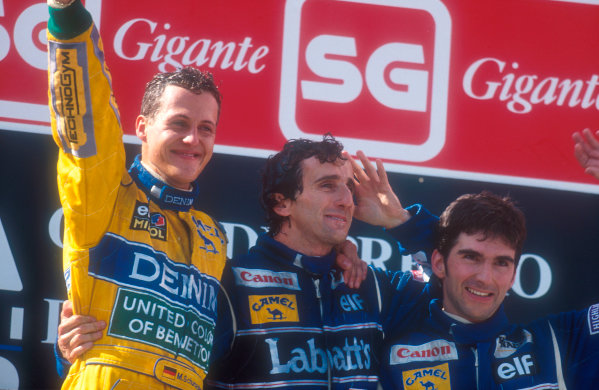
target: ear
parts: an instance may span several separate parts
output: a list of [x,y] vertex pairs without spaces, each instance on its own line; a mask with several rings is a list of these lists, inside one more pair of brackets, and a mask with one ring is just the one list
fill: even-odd
[[433,273],[440,279],[443,280],[446,276],[446,272],[444,259],[443,257],[438,250],[435,249],[431,257],[431,265]]
[[141,115],[138,115],[136,119],[135,126],[136,124],[136,134],[139,139],[143,142],[147,142],[147,138],[146,127],[148,120],[145,116]]
[[290,214],[290,208],[292,200],[285,198],[282,194],[278,193],[274,193],[274,198],[277,203],[273,208],[274,212],[283,217],[288,217]]

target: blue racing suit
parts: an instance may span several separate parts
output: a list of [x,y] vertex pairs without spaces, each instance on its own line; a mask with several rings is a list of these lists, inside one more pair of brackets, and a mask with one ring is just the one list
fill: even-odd
[[205,388],[247,389],[252,388],[328,388],[330,382],[335,389],[376,389],[378,380],[383,332],[399,324],[403,326],[413,320],[418,308],[425,307],[430,299],[430,291],[424,284],[413,280],[410,273],[391,273],[370,268],[366,279],[359,289],[349,289],[343,281],[341,273],[333,268],[335,252],[323,257],[310,257],[297,252],[264,234],[248,254],[228,262],[223,273],[218,309],[213,356],[218,358],[212,362]]
[[424,389],[428,390],[471,389],[574,389],[599,389],[599,303],[581,311],[557,314],[523,325],[509,324],[502,307],[487,321],[474,324],[463,323],[448,316],[442,309],[440,301],[435,299],[430,304],[428,316],[421,321],[407,324],[387,339],[382,362],[381,381],[385,389]]

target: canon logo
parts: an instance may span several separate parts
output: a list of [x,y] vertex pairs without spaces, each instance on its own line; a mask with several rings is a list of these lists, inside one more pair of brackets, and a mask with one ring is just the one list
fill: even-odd
[[236,281],[238,285],[254,288],[277,287],[294,290],[300,290],[298,279],[296,273],[286,272],[276,272],[267,270],[255,269],[248,269],[237,267],[232,268]]
[[390,364],[403,364],[418,361],[441,361],[454,360],[458,358],[455,343],[444,340],[434,340],[434,341],[420,345],[396,345],[392,346],[390,354]]

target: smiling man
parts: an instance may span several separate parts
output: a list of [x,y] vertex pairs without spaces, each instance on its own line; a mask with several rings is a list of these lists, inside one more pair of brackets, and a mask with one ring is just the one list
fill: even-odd
[[368,174],[356,166],[359,182],[355,181],[352,160],[342,153],[342,145],[330,136],[319,142],[302,139],[288,141],[282,151],[268,159],[264,172],[261,198],[269,225],[269,232],[260,236],[248,254],[231,260],[223,271],[222,288],[215,339],[214,357],[206,383],[207,388],[236,389],[267,388],[322,389],[376,389],[378,384],[379,360],[384,333],[410,319],[418,307],[426,306],[431,297],[423,284],[413,280],[410,273],[391,273],[371,268],[359,289],[352,289],[334,266],[336,247],[345,241],[353,217],[381,226],[395,227],[410,219],[410,213],[402,207],[392,190],[382,169],[377,173],[362,155]]
[[212,339],[204,335],[213,333],[216,321],[216,298],[226,255],[226,242],[218,224],[208,215],[197,209],[198,177],[212,156],[220,108],[220,95],[210,74],[191,68],[156,75],[146,86],[140,114],[136,121],[136,133],[142,144],[142,151],[127,171],[118,110],[111,89],[111,76],[105,63],[101,40],[89,14],[78,0],[48,0],[50,11],[48,35],[50,107],[53,136],[60,149],[58,164],[58,186],[65,219],[63,266],[65,279],[74,314],[73,324],[92,327],[97,331],[106,325],[105,332],[92,334],[96,343],[79,350],[62,388],[93,389],[166,388],[199,389],[207,371]]
[[599,304],[585,310],[555,315],[522,326],[508,323],[502,305],[508,291],[512,287],[526,232],[524,216],[510,200],[485,192],[479,194],[463,195],[449,205],[440,218],[437,244],[431,258],[432,269],[442,289],[442,299],[433,299],[429,306],[429,315],[418,321],[397,329],[388,336],[383,357],[382,382],[385,389],[567,389],[595,388],[599,380]]

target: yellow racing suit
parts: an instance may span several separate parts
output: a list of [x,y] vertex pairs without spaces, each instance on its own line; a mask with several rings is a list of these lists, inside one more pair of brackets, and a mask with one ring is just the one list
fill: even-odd
[[180,191],[167,185],[144,169],[138,157],[127,172],[119,113],[111,90],[111,76],[105,63],[101,40],[89,14],[78,1],[63,9],[50,8],[48,27],[49,75],[49,96],[53,137],[60,149],[57,168],[59,193],[65,217],[63,267],[69,298],[73,302],[75,314],[91,315],[107,323],[103,337],[71,367],[63,388],[89,389],[162,388],[200,389],[207,371],[216,317],[216,298],[226,255],[226,239],[217,222],[194,207],[198,189],[195,182],[192,192]]

